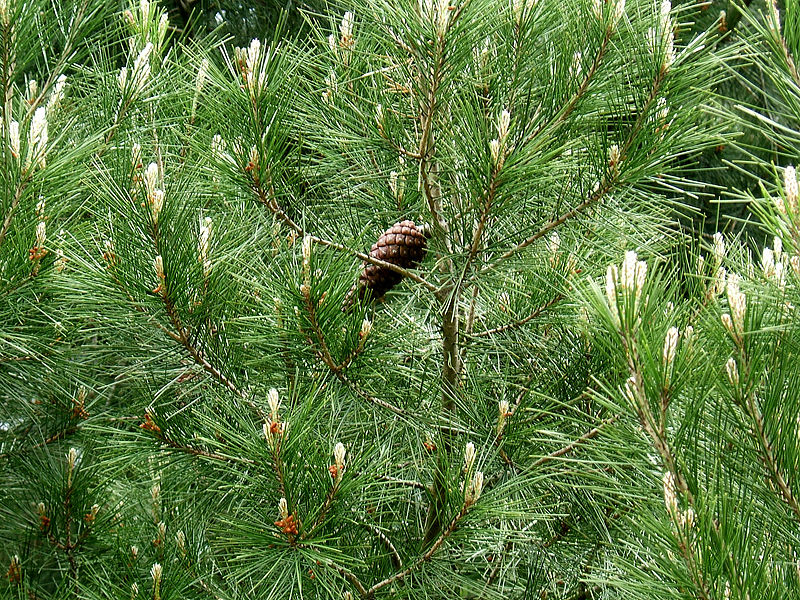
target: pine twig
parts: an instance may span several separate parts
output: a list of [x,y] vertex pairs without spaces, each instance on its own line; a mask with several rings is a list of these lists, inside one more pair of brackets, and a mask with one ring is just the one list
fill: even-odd
[[782,497],[800,522],[800,506],[794,494],[779,469],[773,450],[773,446],[767,437],[764,422],[763,416],[751,393],[748,402],[748,410],[754,423],[754,427],[760,444],[762,457],[768,468],[772,479],[778,488]]
[[565,298],[562,294],[558,294],[543,304],[536,308],[526,317],[518,321],[500,326],[492,329],[482,331],[471,335],[474,338],[491,336],[506,331],[520,327],[535,319],[543,313],[557,304]]
[[[304,304],[309,317],[314,334],[317,338],[320,346],[320,350],[315,349],[315,353],[337,379],[362,398],[375,405],[388,410],[399,416],[407,416],[406,411],[389,402],[373,396],[362,389],[345,374],[344,370],[350,358],[339,366],[332,356],[325,340],[324,333],[321,328],[316,317],[316,310],[310,296],[310,291],[304,288],[303,293]],[[309,344],[314,350],[314,343],[308,335],[305,336]]]
[[553,128],[565,121],[574,110],[587,91],[591,82],[598,70],[607,50],[614,31],[614,27],[610,25],[606,30],[601,44],[590,68],[584,77],[576,92],[561,112],[557,114],[553,120],[540,126],[526,137],[525,143],[529,142],[539,136],[541,133],[549,128]]
[[276,446],[273,450],[273,468],[278,484],[280,496],[284,499],[286,496],[286,489],[283,462],[280,455],[280,444],[276,442]]
[[73,52],[75,43],[83,20],[89,5],[89,0],[84,0],[68,27],[69,35],[62,49],[58,60],[55,65],[51,68],[48,78],[40,88],[39,94],[30,104],[27,111],[28,115],[32,115],[44,99],[44,97],[59,76],[63,73],[63,69],[67,62],[68,56]]
[[378,475],[375,477],[379,480],[399,485],[406,486],[418,489],[425,491],[429,491],[428,490],[427,486],[420,482],[412,480],[406,480],[385,475]]
[[[333,373],[338,373],[344,368],[344,364],[340,365],[334,359],[329,349],[323,332],[317,318],[315,305],[310,296],[310,291],[307,285],[304,285],[301,290],[304,305],[313,331],[319,345],[320,349],[317,353],[320,358]],[[313,341],[308,339],[309,342],[313,345]]]
[[339,482],[335,481],[327,493],[316,519],[309,529],[303,532],[300,537],[301,540],[305,540],[312,536],[315,531],[323,524],[328,513],[332,505],[339,486]]
[[[490,184],[488,189],[485,194],[485,199],[483,203],[483,209],[470,246],[468,256],[463,269],[464,275],[468,272],[479,251],[484,231],[489,218],[490,211],[494,204],[498,185],[498,177],[502,167],[502,163],[493,166]],[[470,306],[465,327],[465,335],[470,336],[474,322],[476,302],[479,290],[477,284],[473,284],[473,289],[470,301]],[[461,351],[461,361],[463,362],[466,355],[466,344],[463,344]],[[503,161],[507,157],[508,151],[503,147]]]
[[76,432],[79,428],[77,425],[73,425],[51,436],[38,444],[37,444],[32,448],[40,448],[60,440]]
[[[364,348],[365,340],[362,336],[359,342],[339,364],[335,361],[327,345],[324,333],[317,317],[316,305],[311,299],[309,286],[304,285],[301,290],[305,307],[308,314],[312,329],[321,349],[317,354],[329,368],[332,372],[337,373],[344,371],[360,354]],[[313,346],[312,340],[306,336],[309,343]]]
[[25,175],[23,179],[19,184],[16,189],[7,213],[6,214],[0,227],[0,245],[2,245],[6,237],[23,194],[31,178],[32,168],[23,175]]
[[613,181],[604,180],[604,182],[593,191],[587,198],[571,209],[562,214],[558,217],[542,226],[533,234],[504,253],[498,258],[478,271],[480,275],[494,270],[501,264],[513,256],[517,253],[543,237],[560,226],[567,221],[580,214],[588,208],[602,199],[612,188]]
[[25,362],[38,359],[38,357],[34,355],[26,355],[22,356],[14,356],[10,357],[0,358],[0,364],[16,362]]
[[785,37],[780,31],[778,26],[779,22],[779,12],[776,0],[767,0],[772,14],[771,18],[775,19],[775,23],[774,34],[777,38],[787,67],[795,85],[800,89],[800,74],[799,74],[788,46]]
[[456,529],[459,522],[466,514],[468,509],[465,505],[460,511],[450,522],[431,546],[417,561],[402,571],[391,576],[374,585],[366,591],[366,595],[361,595],[365,598],[370,599],[374,597],[375,592],[399,580],[402,580],[426,562],[430,561],[433,556]]
[[404,410],[385,400],[375,397],[364,390],[354,382],[347,377],[345,373],[340,371],[334,373],[335,376],[355,393],[362,398],[375,405],[385,409],[399,416],[408,417],[408,413]]
[[[479,220],[478,225],[475,229],[464,268],[464,273],[468,272],[469,268],[476,257],[478,253],[487,222],[489,218],[490,212],[494,205],[499,184],[499,177],[502,166],[498,164],[493,167],[489,186],[485,193],[485,197],[482,203],[483,207]],[[504,158],[507,151],[503,148]]]
[[379,528],[364,521],[358,521],[361,525],[376,535],[381,542],[386,546],[390,553],[393,566],[396,569],[401,569],[403,565],[402,560],[396,548],[389,538]]
[[213,596],[215,600],[224,600],[223,597],[213,590],[211,586],[197,573],[196,569],[193,568],[191,564],[187,565],[188,571],[199,585],[202,590],[209,594]]
[[[782,474],[773,451],[773,445],[767,435],[763,414],[756,400],[754,391],[750,385],[742,404],[745,411],[752,421],[753,432],[758,441],[761,457],[769,473],[770,478],[776,486],[780,496],[793,512],[796,519],[800,522],[800,505],[791,488]],[[737,343],[744,366],[744,379],[749,381],[750,373],[750,363],[743,343]]]
[[572,451],[584,443],[594,438],[607,426],[614,423],[619,417],[619,415],[615,415],[603,421],[598,425],[586,433],[566,445],[551,453],[538,459],[532,464],[530,468],[537,467],[545,463],[565,455]]
[[167,314],[175,331],[170,333],[170,337],[180,342],[195,362],[220,383],[247,403],[247,404],[262,421],[266,420],[266,415],[259,406],[249,398],[248,394],[239,388],[221,371],[209,362],[203,355],[202,351],[193,344],[186,329],[182,324],[173,303],[165,290],[161,295]]
[[[556,459],[573,451],[588,441],[596,437],[608,426],[612,424],[618,420],[619,415],[615,415],[603,421],[598,425],[586,433],[558,449],[547,455],[541,457],[525,468],[524,471],[528,472],[541,465]],[[518,470],[517,466],[511,458],[501,449],[501,457],[508,466],[513,469]],[[500,479],[500,475],[498,474],[489,479],[485,484],[488,489]]]
[[430,548],[409,567],[388,577],[368,588],[352,573],[334,563],[328,562],[329,566],[338,572],[354,586],[363,600],[372,600],[377,592],[385,587],[405,578],[425,563],[430,561],[434,555],[456,529],[459,522],[469,511],[466,504],[451,520],[447,527],[442,531]]
[[487,578],[480,596],[479,595],[479,600],[481,599],[491,585],[492,585],[499,574],[502,564],[502,559],[513,547],[513,540],[508,539],[498,557],[495,558],[496,562],[489,574]]
[[[73,541],[72,532],[72,499],[73,489],[72,472],[70,472],[66,491],[63,504],[65,513],[64,528],[65,541],[58,540],[49,528],[50,526],[48,521],[46,536],[51,545],[65,554],[69,568],[69,576],[73,583],[75,597],[78,598],[80,594],[80,589],[78,577],[78,562],[74,552],[86,538],[86,532]],[[68,467],[72,469],[74,465]]]
[[205,450],[183,445],[174,440],[165,436],[156,436],[160,442],[173,449],[181,452],[195,456],[223,462],[254,465],[259,464],[255,460],[239,457],[232,457]]
[[[656,421],[648,400],[640,367],[641,361],[636,340],[628,331],[619,331],[620,339],[625,351],[628,370],[630,374],[632,402],[641,426],[649,438],[653,447],[658,453],[665,469],[673,478],[676,491],[683,495],[690,506],[695,507],[695,499],[682,472],[679,468],[674,452],[666,437],[666,408],[661,411],[661,421]],[[679,527],[675,535],[681,556],[690,578],[697,591],[698,597],[702,600],[711,600],[712,597],[703,573],[698,571],[696,560],[691,541]],[[670,399],[661,397],[661,406],[666,407]],[[716,537],[719,537],[719,532],[712,527]],[[674,522],[676,515],[670,513],[670,517]],[[731,559],[726,555],[726,561]]]
[[[192,344],[187,332],[180,321],[174,306],[164,292],[161,297],[171,323],[175,331],[154,320],[153,325],[169,337],[183,346],[191,356],[193,360],[222,385],[245,401],[260,419],[264,420],[265,415],[257,405],[223,373],[208,361],[203,355],[201,351]],[[137,302],[116,276],[112,273],[111,278],[125,294],[137,312],[147,314],[146,309]]]
[[577,592],[565,600],[590,600],[594,595],[602,590],[601,586],[596,585],[591,587],[587,587]]
[[[543,226],[533,234],[504,253],[498,258],[477,273],[482,274],[493,270],[517,253],[569,220],[580,214],[588,208],[601,200],[606,194],[612,190],[619,178],[619,172],[615,170],[610,178],[605,177],[593,192],[585,199],[577,205]],[[625,141],[620,150],[620,162],[624,161],[634,142],[637,135],[644,125],[651,106],[655,103],[662,85],[666,79],[667,71],[667,65],[662,65],[654,80],[647,98],[638,115]]]
[[362,599],[366,599],[370,597],[368,591],[358,578],[357,576],[335,563],[329,561],[328,565],[335,570],[355,587]]

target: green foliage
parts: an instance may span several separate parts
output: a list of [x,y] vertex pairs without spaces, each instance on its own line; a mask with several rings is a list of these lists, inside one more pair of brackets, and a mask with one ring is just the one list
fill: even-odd
[[[742,13],[746,42],[727,39],[703,7],[580,1],[355,2],[339,8],[290,10],[271,27],[259,7],[92,3],[9,2],[0,2],[3,139],[0,247],[0,464],[0,564],[8,566],[0,595],[22,598],[726,598],[782,598],[797,595],[798,449],[796,363],[800,223],[795,175],[785,163],[797,155],[798,82],[792,69],[797,15],[788,10],[785,31],[751,12]],[[680,234],[679,222],[703,185],[695,161],[727,143],[746,122],[778,147],[778,167],[768,167],[758,149],[739,144],[761,195],[737,191],[773,241],[756,265],[747,240],[721,236],[699,244]],[[387,227],[408,218],[425,227],[428,255],[415,269],[380,261],[366,251]],[[717,94],[724,79],[753,85],[738,62],[743,54],[768,82],[769,107],[746,105],[735,123]],[[404,276],[383,302],[347,301],[366,262]]]

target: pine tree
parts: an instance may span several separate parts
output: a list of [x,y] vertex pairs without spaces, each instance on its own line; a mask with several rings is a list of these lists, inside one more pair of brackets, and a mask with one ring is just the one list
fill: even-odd
[[[302,12],[306,33],[255,38],[241,49],[214,34],[181,39],[164,8],[146,0],[120,9],[89,0],[55,3],[6,0],[0,3],[4,103],[0,251],[0,390],[3,405],[0,563],[9,565],[0,592],[8,597],[47,598],[783,598],[797,594],[796,537],[797,376],[797,180],[784,163],[763,181],[764,198],[749,200],[772,242],[756,266],[745,241],[718,236],[698,244],[680,233],[681,205],[700,186],[690,165],[700,154],[732,139],[713,94],[740,50],[758,58],[787,107],[800,97],[791,67],[797,38],[747,12],[748,44],[717,45],[718,27],[679,37],[704,9],[649,1],[359,0],[326,13]],[[788,155],[796,155],[796,114],[775,128]]]

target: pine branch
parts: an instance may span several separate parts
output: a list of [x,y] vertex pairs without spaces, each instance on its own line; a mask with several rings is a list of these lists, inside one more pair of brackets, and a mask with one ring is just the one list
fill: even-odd
[[[256,416],[262,421],[266,421],[266,415],[258,405],[250,399],[248,394],[239,388],[219,369],[213,365],[204,357],[203,353],[192,341],[188,331],[183,325],[173,302],[166,287],[166,277],[161,273],[162,279],[156,291],[161,299],[173,329],[173,332],[162,326],[162,330],[173,339],[181,344],[195,362],[221,384],[243,400],[253,411]],[[160,236],[158,222],[154,220],[151,224],[151,236],[155,251],[160,257],[160,250],[159,246]],[[126,294],[132,299],[130,295],[126,289]],[[117,276],[111,275],[116,280]]]
[[489,186],[485,193],[485,197],[481,203],[483,207],[479,220],[478,225],[475,230],[466,261],[463,269],[464,273],[468,272],[472,263],[479,251],[483,235],[490,212],[494,205],[496,195],[499,183],[499,176],[502,169],[502,163],[506,157],[507,151],[504,147],[503,151],[503,160],[493,166]]
[[25,362],[38,359],[38,357],[33,355],[23,355],[25,356],[8,357],[0,358],[0,364],[6,363],[19,362]]
[[[212,42],[172,40],[139,65],[148,78],[118,91],[115,65],[127,61],[128,75],[137,50],[171,28],[154,2],[132,3],[115,35],[78,65],[84,31],[104,28],[93,0],[74,0],[67,9],[41,7],[63,19],[47,25],[13,1],[10,14],[0,6],[6,159],[14,114],[23,115],[12,131],[29,143],[31,113],[44,104],[60,73],[74,68],[83,87],[64,102],[65,116],[88,114],[57,134],[66,151],[42,173],[11,168],[0,219],[0,250],[8,251],[0,310],[11,326],[1,366],[17,381],[0,393],[11,409],[1,444],[10,473],[0,482],[0,532],[20,555],[7,577],[42,590],[107,589],[122,592],[157,559],[165,568],[165,579],[139,580],[131,595],[245,597],[257,588],[272,595],[339,597],[343,586],[362,600],[404,594],[492,597],[509,590],[532,593],[539,578],[523,561],[531,547],[554,582],[578,578],[558,587],[561,600],[587,600],[607,592],[604,574],[623,596],[721,596],[726,578],[735,591],[766,589],[794,576],[780,519],[800,520],[778,427],[758,412],[770,397],[755,395],[734,411],[752,425],[755,471],[779,499],[758,495],[751,526],[706,510],[717,497],[688,485],[710,480],[714,490],[748,483],[718,460],[719,441],[731,432],[726,412],[691,416],[710,388],[693,362],[662,387],[651,387],[660,348],[643,336],[661,329],[650,320],[628,338],[601,336],[589,357],[578,339],[534,336],[520,349],[511,338],[543,321],[569,326],[563,310],[571,280],[537,298],[534,252],[555,230],[574,240],[588,216],[598,227],[576,257],[592,275],[607,252],[633,241],[659,257],[677,256],[658,209],[639,223],[619,218],[617,191],[635,214],[645,206],[663,160],[685,175],[660,182],[675,192],[694,167],[676,160],[710,144],[723,125],[705,123],[688,108],[706,101],[721,59],[703,35],[688,42],[669,74],[655,63],[677,25],[664,6],[617,15],[623,3],[569,1],[554,11],[533,2],[425,2],[405,7],[356,1],[328,39],[324,13],[306,15],[313,39],[257,41],[223,59],[234,75],[226,76]],[[232,168],[247,201],[257,203],[278,228],[309,239],[325,256],[381,269],[414,282],[431,301],[408,305],[409,328],[390,318],[384,336],[367,347],[315,301],[309,276],[303,280],[299,336],[292,336],[292,315],[277,306],[278,323],[255,290],[291,288],[291,250],[279,245],[266,254],[251,251],[263,228],[239,219],[239,197],[224,196],[223,174]],[[643,449],[608,444],[623,414],[596,414],[592,390],[575,397],[588,381],[615,381],[622,365],[641,399],[624,404],[661,460],[657,469],[674,474],[681,504],[704,510],[693,531],[657,526],[637,536],[637,512],[608,528],[609,504],[622,497],[650,523],[652,465]],[[322,223],[382,219],[396,208],[421,210],[433,228],[431,269],[406,269],[359,251]],[[101,414],[154,402],[174,404],[186,428],[145,421],[146,435],[131,435],[131,419],[107,417],[121,426],[101,429],[60,417],[58,400],[78,382],[101,389],[121,381],[123,396],[105,395]],[[148,529],[126,527],[123,543],[142,548],[110,557],[104,570],[88,569],[86,544],[108,545],[120,524],[140,521],[150,485],[157,479],[167,501],[190,499],[180,516],[153,504],[152,516],[164,516],[156,546]],[[303,508],[320,482],[304,465],[332,438],[368,451],[358,477],[343,486],[324,482],[310,513]],[[28,449],[111,432],[97,463],[84,471],[70,498],[53,476],[58,456]],[[63,201],[45,215],[53,246],[38,279],[10,245],[23,243],[21,222],[39,196]],[[455,478],[466,441],[474,441],[492,493],[468,523]],[[522,273],[523,294],[538,304],[486,321],[480,296],[503,284],[497,273],[512,266]],[[330,193],[292,198],[271,163],[293,147],[315,167],[309,175]],[[158,174],[148,173],[148,199],[122,191],[145,178],[118,149],[128,138],[149,144]],[[266,522],[259,490],[240,489],[251,470],[266,475],[266,491],[291,500],[294,511],[281,502],[278,538]],[[273,393],[268,411],[252,392],[281,382],[311,422],[281,422]],[[516,116],[508,146],[484,165],[485,138],[496,109]],[[137,343],[154,343],[181,356],[179,372],[151,368],[129,354]],[[31,547],[30,497],[46,499],[56,512],[50,539]],[[93,164],[107,184],[88,191],[72,184],[87,172],[69,164],[94,139]],[[133,260],[96,265],[85,250],[104,232]],[[84,493],[122,501],[98,526],[83,527]],[[205,105],[189,118],[197,60],[202,54],[211,60]],[[202,399],[204,376],[233,400],[209,415],[193,410]],[[198,560],[174,551],[164,534],[167,524],[196,537]],[[160,285],[152,295],[124,288],[147,278],[147,257],[154,252],[168,261],[155,263]],[[597,449],[614,469],[581,471],[559,468]],[[352,516],[342,503],[345,490],[365,507],[384,506],[379,522]],[[393,131],[372,123],[375,102],[391,96]],[[394,535],[423,502],[420,539]],[[612,137],[621,157],[585,179]],[[789,261],[797,248],[785,243],[786,301],[798,304]],[[551,441],[531,455],[525,436],[552,425]],[[602,569],[580,558],[604,531]],[[680,431],[667,427],[673,394],[688,422]],[[205,149],[201,137],[223,129],[238,158],[225,153],[221,136]],[[217,280],[219,295],[194,284],[198,240],[206,289]],[[389,197],[383,187],[396,151],[403,158]],[[402,201],[395,186],[419,168],[415,189]],[[681,280],[668,296],[677,304],[699,287]],[[31,408],[39,377],[53,403]],[[48,361],[50,348],[68,350],[75,364]],[[261,281],[225,280],[236,264]],[[74,325],[49,346],[53,324],[61,319]],[[138,465],[126,454],[134,445],[155,459]],[[265,423],[264,442],[248,434],[254,416]],[[171,189],[159,232],[160,197],[149,192]],[[668,314],[681,322],[695,308],[687,302]],[[109,293],[98,314],[84,299]],[[217,439],[191,439],[191,432],[211,427]],[[435,449],[414,434],[438,431]],[[766,550],[760,532],[769,528],[778,537]],[[256,149],[246,168],[241,149],[254,142]],[[353,370],[369,351],[374,369]],[[560,522],[561,504],[569,499],[570,520]],[[669,126],[661,115],[661,97],[669,101]],[[577,49],[583,75],[568,67]],[[462,555],[468,561],[449,575],[449,564]],[[220,318],[228,332],[219,338],[212,326]],[[198,238],[192,234],[198,217],[207,225]],[[771,44],[775,67],[782,63],[778,44]],[[599,403],[620,404],[613,389]],[[683,463],[680,442],[696,452]],[[329,402],[308,404],[321,389]],[[727,406],[705,401],[704,408],[723,412]],[[564,199],[539,197],[558,187]],[[761,570],[746,561],[763,553]],[[199,291],[204,319],[193,306]],[[320,98],[319,78],[331,91]],[[216,277],[208,277],[212,249]],[[65,531],[63,510],[74,514]],[[434,473],[415,476],[421,464]]]
[[338,379],[355,393],[355,394],[371,403],[381,407],[399,416],[409,417],[408,413],[402,409],[385,400],[375,397],[364,390],[354,382],[344,373],[340,371],[333,372]]
[[[508,467],[518,472],[516,464],[501,446],[501,442],[503,438],[503,431],[500,431],[494,438],[493,443],[498,449],[501,458]],[[533,380],[533,376],[529,376],[522,389],[517,396],[514,403],[513,408],[511,408],[507,418],[513,417],[518,410],[523,400],[530,390],[526,387]],[[502,477],[502,473],[498,472],[487,480],[486,487],[491,487]]]
[[[359,355],[364,348],[364,340],[362,337],[360,343],[349,353],[341,363],[336,362],[331,353],[326,342],[324,333],[319,323],[315,303],[312,301],[308,284],[304,284],[301,288],[301,293],[303,297],[303,301],[312,327],[313,332],[320,346],[320,351],[314,351],[318,356],[334,374],[344,371]],[[305,337],[313,349],[315,343],[307,336]]]
[[[658,422],[652,412],[645,390],[637,341],[627,329],[619,332],[622,344],[625,350],[630,376],[629,380],[631,400],[642,427],[648,435],[653,446],[659,454],[666,470],[672,477],[676,489],[684,497],[694,511],[695,499],[682,472],[678,467],[674,452],[666,438],[666,408],[670,401],[662,398],[660,404],[663,408],[661,412],[662,420]],[[680,553],[699,598],[703,600],[711,600],[712,596],[705,578],[705,573],[698,569],[691,537],[686,534],[685,529],[679,522],[679,515],[670,511],[670,517],[676,527],[674,532]],[[681,510],[676,507],[675,512]]]
[[[586,433],[558,449],[547,455],[541,457],[528,466],[523,469],[519,469],[514,461],[500,448],[501,457],[508,466],[516,471],[520,474],[531,472],[535,468],[553,460],[561,457],[575,450],[586,442],[596,437],[608,426],[612,424],[618,420],[619,415],[615,415],[603,421],[598,425]],[[490,488],[503,476],[499,473],[489,478],[485,484],[487,488]],[[501,438],[499,435],[495,440],[495,444],[499,442]]]
[[[175,341],[181,344],[194,361],[222,385],[245,401],[260,419],[264,420],[265,416],[262,410],[249,398],[248,394],[241,390],[225,375],[205,358],[200,350],[191,342],[188,331],[183,327],[173,304],[163,288],[159,294],[164,304],[166,311],[174,330],[169,329],[157,321],[153,320],[153,325]],[[141,304],[137,302],[110,268],[109,271],[111,278],[123,292],[131,303],[134,309],[152,318]]]
[[42,518],[42,526],[46,528],[46,536],[51,545],[58,550],[62,551],[66,557],[69,569],[69,579],[71,579],[76,599],[80,594],[80,587],[78,577],[78,563],[75,551],[82,543],[86,538],[88,534],[88,527],[78,539],[73,540],[72,533],[73,520],[72,509],[72,496],[74,491],[73,484],[73,474],[74,462],[69,467],[66,490],[63,503],[64,511],[64,529],[65,541],[61,541],[56,538],[50,528],[50,520],[44,521],[44,515]]
[[325,521],[325,519],[332,505],[339,486],[339,482],[335,480],[333,484],[327,493],[322,505],[314,522],[309,529],[302,532],[300,536],[300,541],[310,538],[313,534]]
[[478,600],[482,599],[499,574],[502,566],[502,559],[513,549],[513,541],[509,538],[504,545],[502,550],[499,555],[494,557],[492,561],[496,563],[491,570],[487,578]]
[[129,95],[120,105],[119,109],[115,113],[113,121],[106,134],[103,140],[103,145],[98,150],[95,158],[98,159],[102,158],[111,147],[111,143],[114,139],[120,127],[127,112],[133,104],[135,98],[133,95]]
[[74,433],[79,430],[79,426],[75,425],[63,430],[49,437],[42,442],[32,447],[34,448],[39,448],[63,439]]
[[11,21],[9,19],[8,23],[0,23],[1,30],[0,39],[3,43],[2,74],[1,72],[3,91],[1,108],[4,123],[10,122],[11,90],[13,83],[12,75],[16,64],[13,54],[15,50],[11,45],[15,40],[13,34]]
[[280,443],[278,442],[273,450],[273,468],[279,488],[279,493],[282,498],[286,498],[286,487],[283,462],[280,455]]
[[[449,236],[449,225],[442,215],[441,202],[441,189],[438,179],[438,167],[433,161],[434,143],[431,130],[433,118],[433,110],[435,106],[435,90],[428,98],[427,110],[421,116],[423,128],[422,137],[420,141],[420,150],[419,171],[425,198],[427,203],[428,211],[433,219],[434,227],[438,228],[440,237],[444,240],[445,247],[449,255],[452,255],[453,251]],[[451,272],[453,268],[452,258],[442,263],[441,269],[446,269],[445,264],[449,265]],[[434,73],[434,77],[438,76],[441,65],[437,64]],[[431,86],[434,91],[438,86],[438,80],[434,79]]]
[[[50,444],[57,442],[66,438],[80,430],[79,425],[73,425],[55,433],[42,441],[26,448],[21,448],[15,451],[11,451],[0,453],[0,459],[6,459],[16,455],[17,457],[22,453],[29,452],[35,449],[42,448]],[[29,427],[26,434],[30,429]]]
[[[466,336],[473,336],[472,332],[474,325],[475,313],[477,301],[479,294],[479,287],[474,284],[470,300],[470,306],[464,330]],[[462,350],[462,362],[465,360],[467,344],[464,344]]]
[[[345,366],[336,363],[331,354],[326,342],[324,334],[319,324],[316,314],[316,308],[310,296],[310,290],[308,284],[303,284],[301,291],[305,308],[315,336],[320,347],[320,350],[315,352],[319,357],[334,374],[342,371]],[[307,335],[307,340],[313,349],[315,344]]]
[[371,600],[377,592],[383,588],[403,579],[431,560],[436,553],[450,536],[456,529],[459,522],[467,513],[469,508],[466,502],[459,512],[451,520],[448,525],[441,533],[428,550],[411,565],[402,571],[396,573],[375,584],[367,589],[356,576],[333,563],[329,563],[333,568],[354,585],[363,600]]
[[800,75],[796,67],[791,53],[786,42],[786,37],[780,33],[779,26],[779,12],[776,0],[768,0],[772,13],[772,17],[775,21],[774,34],[778,39],[779,44],[782,51],[786,66],[796,86],[800,89]]
[[208,594],[211,594],[215,600],[225,600],[223,596],[214,591],[210,585],[203,579],[191,563],[187,567],[188,571],[193,578],[199,584],[200,588]]
[[72,539],[72,497],[73,489],[71,483],[68,486],[64,502],[65,510],[65,528],[66,538],[65,551],[70,567],[70,577],[74,583],[74,590],[77,598],[80,593],[80,589],[78,579],[78,567],[77,560],[74,553],[75,548]]
[[364,599],[370,598],[368,591],[361,582],[356,575],[332,562],[326,563],[335,570],[352,584],[356,589],[360,596]]
[[[644,384],[637,340],[626,331],[620,331],[620,340],[625,352],[628,370],[630,377],[633,407],[643,429],[647,434],[653,446],[658,452],[666,468],[674,477],[678,490],[687,497],[688,501],[693,504],[695,500],[681,471],[678,469],[674,454],[665,436],[666,428],[665,422],[657,420],[652,411],[647,396]],[[666,418],[666,410],[664,409],[661,414]],[[665,404],[662,399],[661,406]]]
[[594,597],[594,595],[602,591],[602,587],[598,585],[595,585],[590,587],[586,587],[566,599],[567,600],[589,600]]

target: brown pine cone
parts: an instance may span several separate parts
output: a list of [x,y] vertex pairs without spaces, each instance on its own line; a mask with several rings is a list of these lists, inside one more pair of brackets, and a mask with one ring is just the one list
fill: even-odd
[[[426,237],[421,228],[416,226],[413,221],[406,220],[397,223],[383,233],[375,244],[371,247],[369,255],[374,258],[397,265],[406,269],[415,267],[422,261],[426,252]],[[381,299],[390,290],[402,280],[401,274],[388,268],[368,263],[364,268],[356,285],[351,289],[346,298],[343,306],[345,310],[351,306],[355,300],[355,295],[357,290],[359,299],[365,298],[368,294],[373,299]]]

